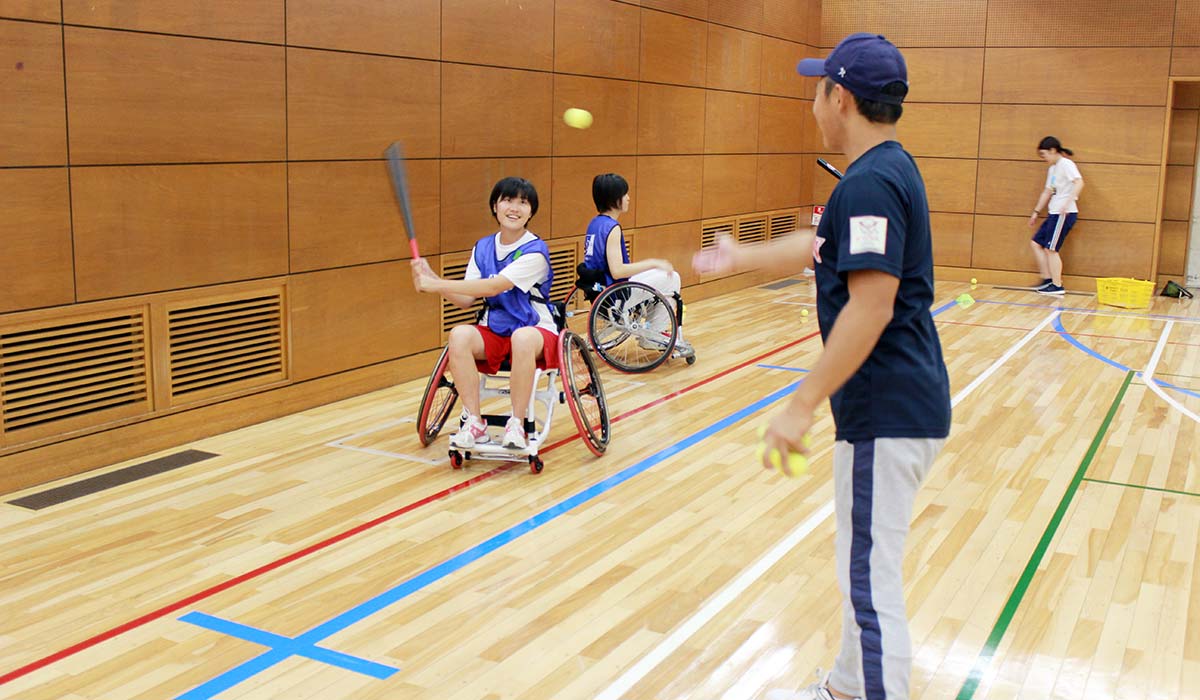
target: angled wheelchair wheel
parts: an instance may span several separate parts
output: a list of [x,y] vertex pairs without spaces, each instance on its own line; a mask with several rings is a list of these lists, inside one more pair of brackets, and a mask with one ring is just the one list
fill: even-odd
[[660,365],[670,357],[678,337],[678,325],[674,310],[674,304],[653,288],[641,283],[628,281],[612,285],[601,292],[592,305],[588,323],[589,337],[595,350],[606,363],[623,372],[636,373],[648,371]]
[[421,444],[426,447],[435,440],[453,411],[458,395],[457,389],[446,375],[448,364],[448,347],[441,354],[430,377],[421,402],[417,420],[417,430]]
[[598,457],[604,453],[610,440],[611,428],[607,405],[597,366],[582,337],[568,330],[560,335],[559,368],[563,380],[565,396],[574,421],[588,448]]

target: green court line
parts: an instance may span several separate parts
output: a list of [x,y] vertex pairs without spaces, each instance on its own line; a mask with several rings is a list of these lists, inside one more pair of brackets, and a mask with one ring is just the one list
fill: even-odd
[[1084,477],[1083,481],[1140,489],[1180,495],[1196,497],[1200,497],[1200,493],[1196,493],[1184,491],[1162,488],[1145,485],[1127,483],[1088,478]]
[[1130,370],[1109,409],[1091,444],[1015,587],[1008,599],[956,700],[971,700],[980,682],[1030,585],[1034,576],[1090,465],[1134,376],[1134,372]]

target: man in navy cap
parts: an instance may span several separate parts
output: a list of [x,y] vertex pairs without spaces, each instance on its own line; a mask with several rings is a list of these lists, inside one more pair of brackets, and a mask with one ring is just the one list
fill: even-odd
[[934,289],[930,224],[925,187],[915,162],[896,140],[896,126],[908,88],[906,64],[899,50],[882,36],[859,33],[845,38],[826,59],[803,59],[796,70],[802,75],[820,77],[812,110],[828,150],[846,154],[850,164],[829,199],[819,227],[758,246],[740,246],[725,238],[695,258],[698,272],[768,269],[792,275],[810,263],[815,270],[818,318],[825,349],[815,366],[765,432],[766,456],[776,449],[807,453],[804,442],[817,407],[828,398],[837,430],[833,464],[835,486],[837,574],[843,597],[843,631],[840,651],[831,674],[802,692],[772,691],[768,698],[908,700],[912,656],[901,575],[904,549],[916,492],[949,433],[951,412],[948,377],[937,332],[930,311]]

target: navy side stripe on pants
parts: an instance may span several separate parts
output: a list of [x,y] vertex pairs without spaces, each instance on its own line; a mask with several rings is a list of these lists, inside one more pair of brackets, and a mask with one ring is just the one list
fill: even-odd
[[884,684],[882,638],[881,627],[872,599],[870,559],[873,545],[872,524],[875,448],[875,440],[854,443],[853,472],[852,539],[851,543],[850,574],[851,601],[855,611],[855,617],[861,632],[862,662],[867,700],[885,700],[886,693]]

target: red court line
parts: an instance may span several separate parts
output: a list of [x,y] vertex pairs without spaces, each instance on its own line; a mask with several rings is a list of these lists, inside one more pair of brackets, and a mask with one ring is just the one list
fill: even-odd
[[[397,509],[223,582],[152,611],[141,616],[20,667],[0,676],[0,686],[16,679],[179,610],[340,542],[423,506],[445,498],[457,492],[471,487],[511,468],[511,463],[501,466]],[[612,418],[610,422],[617,422],[689,392],[772,355],[795,346],[817,336],[820,332],[813,332],[697,382]],[[548,452],[579,438],[578,434],[558,441],[543,449],[541,453]]]

